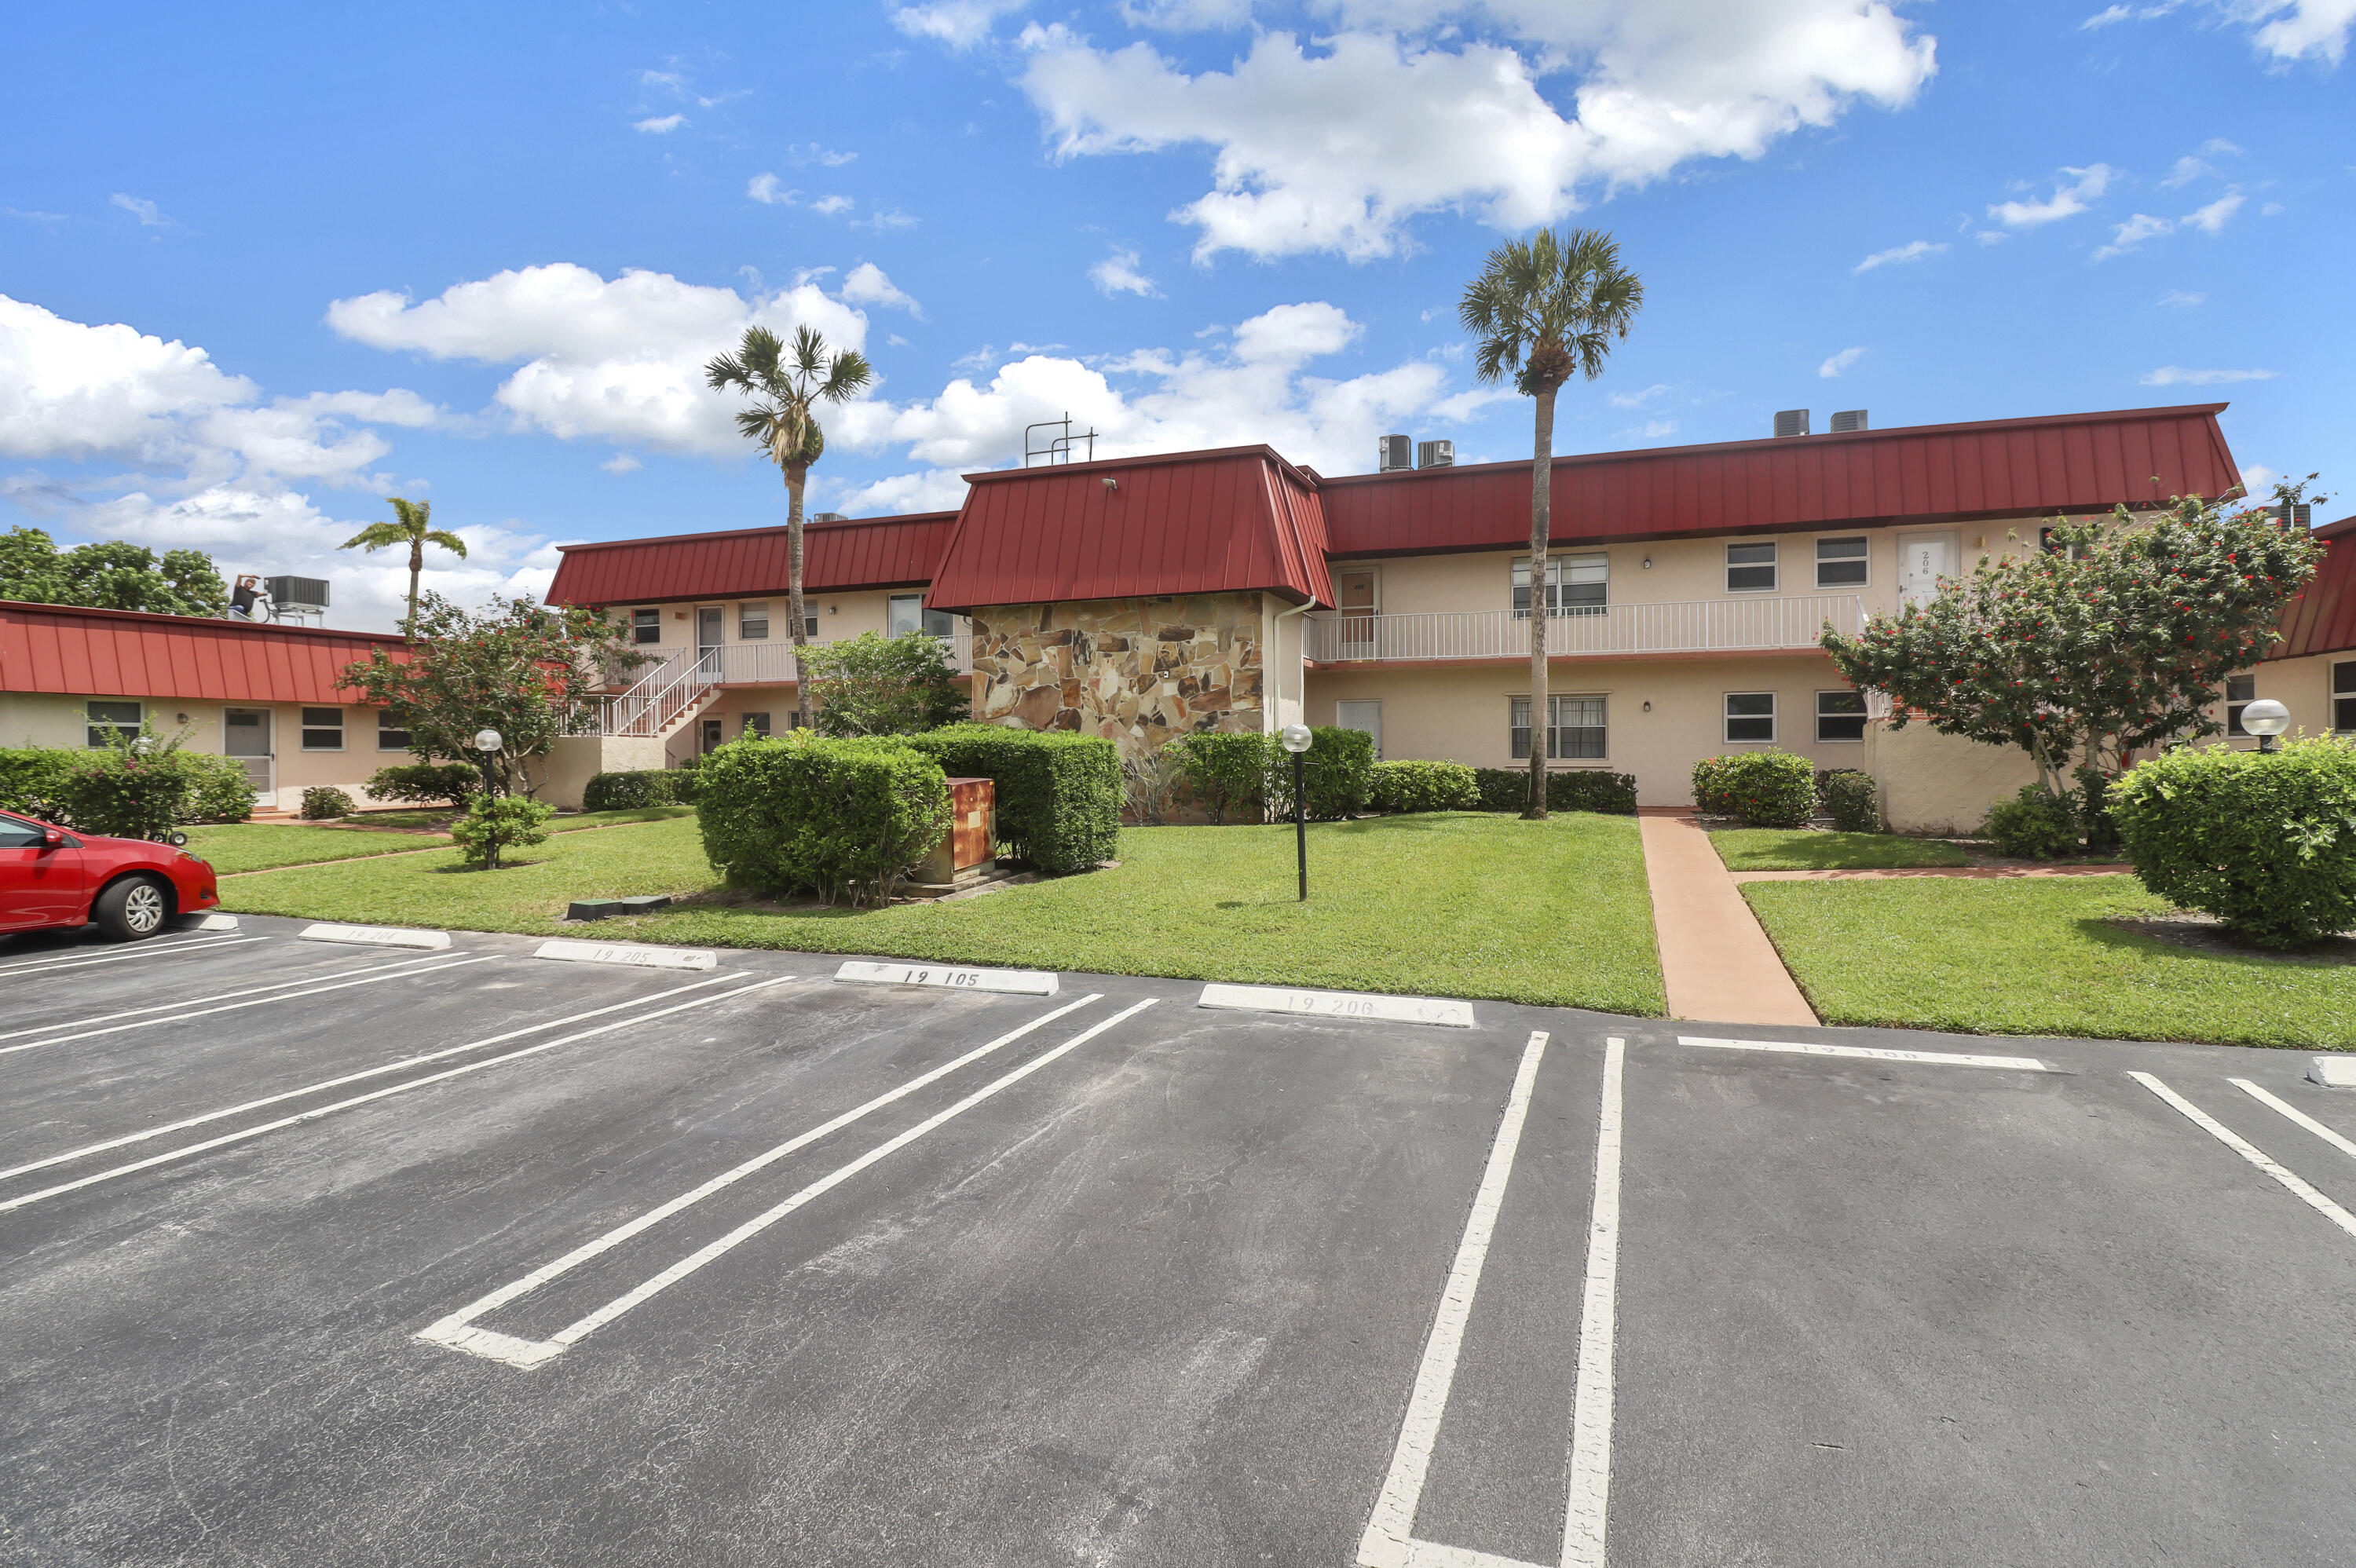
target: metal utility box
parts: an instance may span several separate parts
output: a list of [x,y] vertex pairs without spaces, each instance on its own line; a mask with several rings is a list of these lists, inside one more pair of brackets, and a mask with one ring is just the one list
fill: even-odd
[[948,831],[915,875],[921,884],[939,886],[971,880],[994,868],[994,782],[983,777],[952,777],[948,780],[952,816]]
[[329,606],[329,584],[327,581],[291,576],[275,576],[266,579],[265,584],[274,609],[301,612],[325,612]]

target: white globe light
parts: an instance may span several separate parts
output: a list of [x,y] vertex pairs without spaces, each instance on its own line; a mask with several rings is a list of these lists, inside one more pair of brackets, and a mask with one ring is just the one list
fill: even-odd
[[477,732],[474,738],[475,749],[487,752],[496,752],[501,750],[504,739],[497,730],[486,729]]
[[2256,699],[2242,708],[2241,726],[2246,732],[2263,738],[2281,735],[2289,728],[2290,715],[2284,704],[2273,699]]
[[1280,733],[1281,743],[1286,751],[1294,753],[1305,752],[1312,744],[1312,736],[1308,727],[1300,723],[1284,726]]

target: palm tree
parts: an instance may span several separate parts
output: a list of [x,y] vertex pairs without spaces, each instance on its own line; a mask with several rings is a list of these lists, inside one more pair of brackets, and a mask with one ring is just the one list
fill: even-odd
[[733,389],[755,400],[734,416],[740,432],[756,443],[781,470],[788,494],[788,608],[792,635],[799,724],[809,727],[812,712],[809,683],[803,678],[798,652],[805,644],[803,505],[808,470],[824,451],[824,435],[812,412],[816,401],[845,402],[871,382],[872,368],[857,350],[830,352],[822,336],[807,325],[797,327],[790,351],[767,327],[746,327],[737,353],[715,357],[706,367],[707,384],[714,390]]
[[372,523],[338,548],[346,549],[362,548],[369,551],[406,544],[410,552],[408,609],[402,626],[404,635],[411,630],[416,613],[424,548],[428,543],[438,546],[465,560],[468,549],[464,540],[453,532],[430,527],[431,504],[395,496],[386,498],[396,513],[397,520]]
[[1621,265],[1616,241],[1605,231],[1542,229],[1529,240],[1511,240],[1492,251],[1480,275],[1466,287],[1460,304],[1461,325],[1480,341],[1475,368],[1479,380],[1494,385],[1512,373],[1517,390],[1537,400],[1530,549],[1531,670],[1530,674],[1531,784],[1526,819],[1545,819],[1548,721],[1547,642],[1550,609],[1546,576],[1550,522],[1550,473],[1557,391],[1577,372],[1590,380],[1601,375],[1614,339],[1625,339],[1644,296],[1642,281]]

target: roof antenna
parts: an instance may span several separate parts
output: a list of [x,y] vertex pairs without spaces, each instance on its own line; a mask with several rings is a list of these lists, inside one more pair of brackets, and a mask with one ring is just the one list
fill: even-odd
[[[1072,420],[1067,411],[1061,420],[1037,421],[1026,426],[1024,431],[1025,449],[1023,467],[1033,466],[1033,459],[1044,459],[1048,464],[1067,464],[1073,460],[1073,443],[1084,439],[1088,444],[1087,461],[1093,461],[1093,443],[1098,433],[1091,428],[1076,435],[1071,429]],[[1051,438],[1043,445],[1033,446],[1032,432],[1042,430],[1060,430],[1061,434]]]

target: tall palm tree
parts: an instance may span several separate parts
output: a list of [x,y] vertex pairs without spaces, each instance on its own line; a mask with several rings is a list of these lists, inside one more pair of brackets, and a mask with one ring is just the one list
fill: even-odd
[[1542,229],[1528,240],[1512,240],[1494,249],[1460,302],[1460,322],[1479,342],[1475,374],[1484,383],[1495,384],[1511,374],[1517,390],[1536,400],[1530,552],[1530,794],[1525,819],[1545,819],[1548,722],[1547,639],[1551,606],[1546,581],[1550,523],[1550,470],[1557,392],[1576,372],[1591,380],[1601,375],[1614,339],[1625,339],[1644,297],[1642,281],[1622,266],[1616,241],[1605,231]]
[[781,470],[788,494],[788,599],[799,722],[805,729],[811,724],[812,709],[808,680],[804,679],[798,653],[806,642],[804,584],[804,494],[809,468],[824,452],[824,435],[812,412],[817,401],[843,402],[863,389],[873,379],[870,364],[855,349],[830,352],[822,335],[806,325],[797,327],[790,350],[767,327],[746,327],[736,354],[718,356],[706,365],[707,384],[714,390],[733,389],[754,400],[734,416],[740,432],[756,443]]
[[465,559],[468,552],[465,541],[453,532],[430,527],[431,504],[395,496],[386,498],[396,513],[396,520],[372,523],[338,548],[346,549],[362,548],[369,551],[406,544],[410,553],[408,611],[402,628],[405,635],[410,630],[416,615],[424,546],[432,543]]

